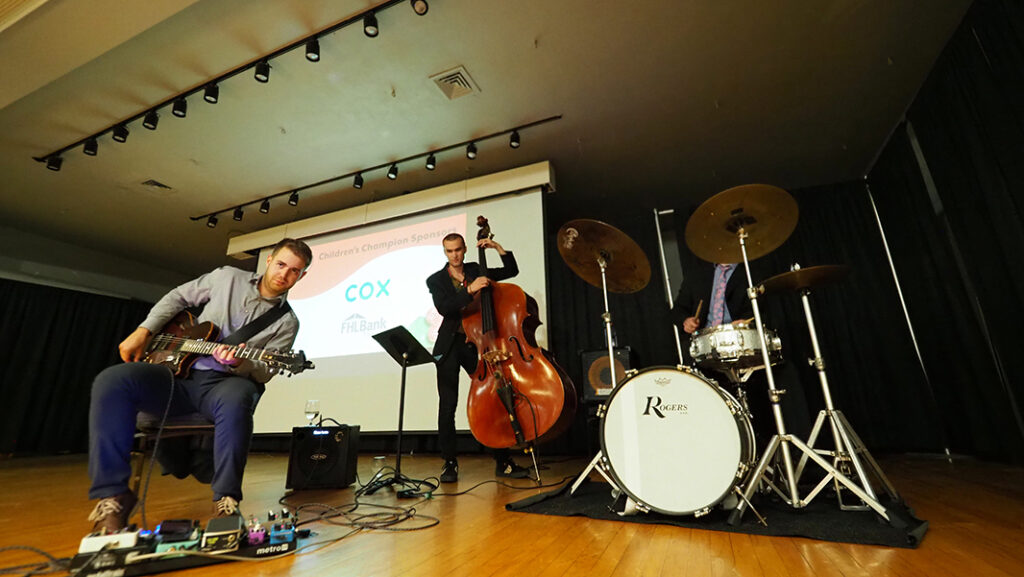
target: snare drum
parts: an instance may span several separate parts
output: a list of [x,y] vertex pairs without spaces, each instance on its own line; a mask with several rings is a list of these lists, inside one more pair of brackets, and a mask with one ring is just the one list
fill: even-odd
[[[690,353],[696,364],[702,368],[725,371],[731,369],[759,368],[764,366],[760,341],[756,327],[745,323],[725,324],[696,331],[691,338]],[[765,336],[772,365],[782,360],[782,348],[781,341],[772,330],[765,328]]]
[[713,382],[686,368],[655,367],[637,373],[622,381],[605,403],[601,426],[601,439],[605,467],[622,490],[637,503],[638,508],[674,515],[704,514],[730,494],[752,467],[754,455],[754,436],[750,421],[734,397]]

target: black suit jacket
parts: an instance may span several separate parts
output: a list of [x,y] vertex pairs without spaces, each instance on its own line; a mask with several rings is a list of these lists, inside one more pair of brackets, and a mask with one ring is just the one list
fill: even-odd
[[[680,288],[671,312],[671,320],[681,327],[686,318],[693,316],[699,302],[703,298],[699,320],[701,329],[706,327],[711,300],[715,265],[705,263],[696,269],[689,271]],[[753,309],[746,292],[747,288],[746,272],[741,262],[734,271],[726,285],[725,298],[727,308],[733,321],[747,319],[753,317]],[[758,278],[756,271],[752,266],[753,278]]]
[[[472,302],[473,298],[464,287],[455,288],[448,273],[446,264],[442,269],[430,275],[426,282],[436,308],[443,318],[432,353],[437,359],[448,353],[462,318],[461,311]],[[519,272],[515,258],[511,251],[502,256],[502,268],[488,268],[487,277],[494,281],[500,281],[516,276]],[[466,262],[463,267],[467,285],[481,275],[481,268],[478,263]]]

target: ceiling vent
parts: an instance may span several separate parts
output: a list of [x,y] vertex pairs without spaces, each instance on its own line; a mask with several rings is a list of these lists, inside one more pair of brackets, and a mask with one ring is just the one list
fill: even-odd
[[154,179],[150,179],[140,183],[147,191],[155,195],[162,196],[167,196],[173,193],[175,190],[171,187]]
[[470,76],[467,70],[462,66],[457,67],[429,77],[447,97],[450,101],[463,96],[480,91]]
[[164,190],[174,190],[169,186],[153,179],[149,179],[141,183],[142,185],[153,189]]

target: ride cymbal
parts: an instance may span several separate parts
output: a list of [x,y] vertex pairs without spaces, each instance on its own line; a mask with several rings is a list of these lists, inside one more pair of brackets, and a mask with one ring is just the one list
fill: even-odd
[[686,244],[695,255],[704,260],[714,263],[739,263],[743,261],[738,235],[741,229],[747,236],[745,241],[748,260],[753,260],[771,252],[780,246],[792,234],[798,219],[798,207],[795,200],[788,192],[775,186],[760,184],[752,184],[730,188],[711,197],[700,206],[689,219],[685,233]]
[[846,265],[819,265],[795,270],[773,276],[760,283],[760,293],[772,293],[778,291],[801,291],[808,288],[821,286],[838,282],[844,279],[850,272],[850,267]]
[[570,268],[585,281],[599,288],[602,288],[601,271],[601,260],[605,263],[605,274],[608,290],[615,293],[631,293],[639,291],[647,285],[650,279],[651,271],[649,261],[640,247],[627,235],[615,227],[600,221],[588,219],[577,219],[568,222],[561,227],[557,235],[559,253]]

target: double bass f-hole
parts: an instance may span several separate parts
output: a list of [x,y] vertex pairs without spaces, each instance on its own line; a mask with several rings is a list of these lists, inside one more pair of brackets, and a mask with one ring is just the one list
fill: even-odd
[[520,358],[527,362],[533,361],[534,357],[532,354],[527,357],[524,352],[522,345],[519,340],[514,334],[507,339],[515,344],[519,353]]

